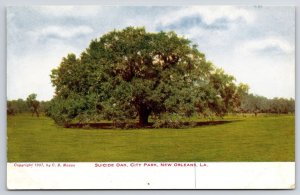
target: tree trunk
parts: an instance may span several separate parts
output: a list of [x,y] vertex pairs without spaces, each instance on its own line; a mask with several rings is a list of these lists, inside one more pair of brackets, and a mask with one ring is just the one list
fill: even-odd
[[39,115],[38,110],[35,110],[36,116],[39,117]]
[[148,123],[148,118],[150,114],[150,113],[149,111],[145,109],[141,109],[139,112],[139,124],[142,126],[146,126]]

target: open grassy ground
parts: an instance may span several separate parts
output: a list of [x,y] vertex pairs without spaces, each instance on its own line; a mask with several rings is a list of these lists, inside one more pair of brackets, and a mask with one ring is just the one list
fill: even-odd
[[199,162],[214,161],[294,161],[294,137],[295,133],[294,128],[295,119],[294,115],[276,116],[242,117],[237,118],[231,123],[219,125],[182,129],[142,129],[122,130],[68,129],[57,126],[50,118],[44,117],[38,118],[23,114],[24,115],[8,116],[8,162],[35,162],[39,161],[44,162],[54,161],[59,162],[97,162],[108,161],[112,162],[123,161],[151,161],[155,162],[162,161],[170,161],[174,162],[193,161]]

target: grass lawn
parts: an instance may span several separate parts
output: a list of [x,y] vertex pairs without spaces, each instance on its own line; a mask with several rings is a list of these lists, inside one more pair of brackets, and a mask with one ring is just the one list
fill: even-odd
[[270,116],[246,117],[241,117],[231,123],[219,125],[180,129],[140,129],[128,130],[72,129],[68,129],[57,126],[50,118],[44,117],[37,118],[23,113],[22,115],[8,116],[8,161],[11,162],[82,162],[101,162],[108,161],[112,162],[123,161],[139,161],[143,162],[148,161],[158,162],[163,161],[177,162],[192,161],[200,162],[245,161],[294,161],[295,131],[295,117],[292,115]]

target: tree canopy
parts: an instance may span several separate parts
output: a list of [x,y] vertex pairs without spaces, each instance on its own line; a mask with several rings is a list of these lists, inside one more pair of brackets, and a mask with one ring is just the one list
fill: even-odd
[[199,51],[197,46],[187,39],[178,35],[174,32],[160,32],[156,33],[148,32],[143,28],[128,27],[122,30],[115,30],[104,35],[97,39],[92,40],[88,48],[77,58],[74,53],[64,57],[58,67],[52,70],[51,81],[55,89],[55,94],[48,111],[50,116],[59,124],[65,124],[74,120],[84,121],[105,119],[119,121],[138,118],[141,125],[146,125],[150,115],[157,117],[164,115],[175,115],[187,117],[197,114],[212,114],[223,115],[227,112],[232,111],[240,105],[242,96],[247,92],[248,88],[245,84],[236,85],[234,76],[229,75],[206,60],[205,55]]

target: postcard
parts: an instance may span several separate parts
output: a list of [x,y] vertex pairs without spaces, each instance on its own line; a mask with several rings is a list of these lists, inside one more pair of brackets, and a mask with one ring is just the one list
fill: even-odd
[[8,190],[31,189],[295,189],[295,6],[191,6],[7,6],[7,186]]

